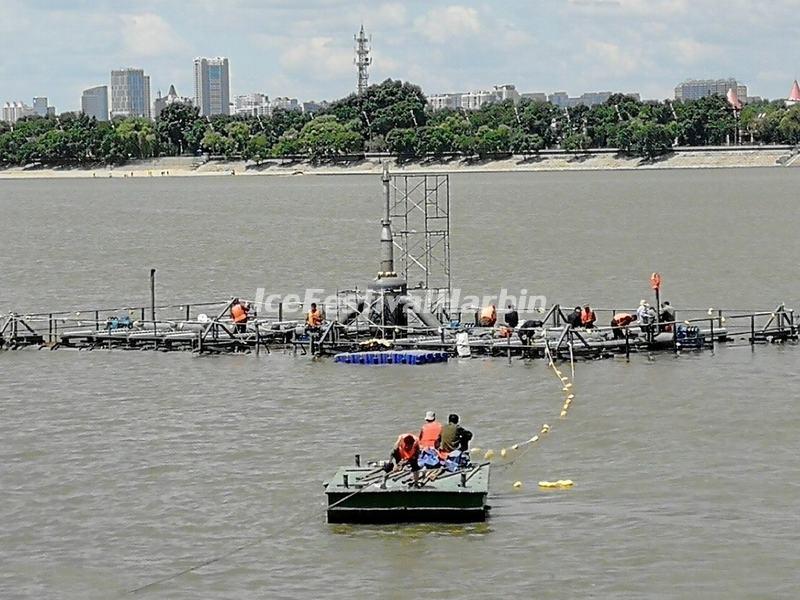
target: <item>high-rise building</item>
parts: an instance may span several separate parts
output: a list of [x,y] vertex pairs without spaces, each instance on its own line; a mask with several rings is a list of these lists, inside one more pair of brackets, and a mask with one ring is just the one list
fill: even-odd
[[145,75],[143,69],[131,68],[126,68],[111,71],[111,117],[121,116],[126,117],[133,116],[151,118],[150,99],[150,77]]
[[104,85],[90,88],[83,91],[81,98],[81,112],[88,116],[93,117],[98,121],[108,121],[109,117],[108,100],[108,87]]
[[36,115],[43,117],[47,117],[48,113],[48,97],[33,97],[33,109]]
[[191,98],[183,97],[179,96],[176,91],[174,85],[170,85],[167,95],[162,96],[160,90],[159,90],[156,98],[153,103],[153,118],[157,119],[166,106],[176,103],[190,105],[194,104]]
[[223,57],[209,58],[198,57],[194,59],[195,105],[199,108],[201,116],[210,116],[219,114],[230,115],[229,101],[230,103],[229,64],[228,59]]
[[715,95],[726,97],[729,90],[733,89],[739,99],[743,99],[747,98],[747,86],[738,83],[736,79],[732,78],[727,79],[705,80],[688,80],[675,87],[674,94],[676,100],[696,100],[705,97]]
[[234,99],[234,114],[244,116],[269,116],[271,111],[269,97],[261,93],[252,93],[244,95],[237,95]]
[[6,102],[2,109],[2,120],[12,124],[17,122],[21,118],[34,115],[36,114],[33,108],[20,101],[14,102]]

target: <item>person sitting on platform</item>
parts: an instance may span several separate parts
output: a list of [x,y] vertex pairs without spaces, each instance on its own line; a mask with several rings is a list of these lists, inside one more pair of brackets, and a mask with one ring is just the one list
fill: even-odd
[[245,333],[249,310],[249,304],[246,302],[242,302],[237,297],[231,302],[230,315],[234,325],[234,332],[238,334]]
[[420,466],[418,461],[421,452],[418,440],[412,433],[406,433],[399,436],[390,456],[390,461],[384,465],[384,469],[387,473],[393,470],[398,471],[402,469],[405,465],[409,466],[412,472],[415,486],[418,482]]
[[509,328],[514,329],[516,328],[519,322],[519,315],[515,308],[510,302],[507,306],[507,311],[504,317],[504,321]]
[[485,327],[492,327],[496,324],[497,318],[497,311],[495,305],[491,305],[482,308],[478,320],[478,325]]
[[582,310],[580,306],[576,306],[574,310],[566,316],[566,321],[573,329],[581,327],[582,323]]
[[436,420],[435,412],[431,411],[427,411],[425,418],[425,422],[422,427],[418,438],[420,447],[424,450],[430,448],[439,448],[443,427],[442,423]]
[[584,308],[581,314],[581,323],[583,327],[587,329],[591,329],[595,327],[596,316],[588,304],[583,307]]
[[624,339],[626,336],[623,330],[633,322],[637,320],[637,315],[633,315],[626,313],[618,313],[613,316],[610,326],[611,326],[613,333],[614,339]]
[[317,307],[317,303],[312,303],[306,317],[306,331],[309,333],[318,333],[320,329],[323,319],[322,312]]
[[458,450],[465,453],[468,449],[469,443],[473,436],[471,432],[459,425],[459,416],[456,414],[450,414],[448,418],[448,423],[442,427],[439,455],[443,461],[451,451]]

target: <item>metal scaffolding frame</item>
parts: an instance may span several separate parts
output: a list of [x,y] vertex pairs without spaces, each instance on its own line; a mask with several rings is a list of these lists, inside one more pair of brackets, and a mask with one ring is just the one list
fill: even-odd
[[390,217],[395,228],[394,246],[402,252],[398,260],[399,274],[406,280],[409,290],[422,290],[426,292],[426,309],[433,313],[441,312],[448,313],[450,308],[451,289],[450,240],[450,199],[449,174],[400,173],[390,175]]

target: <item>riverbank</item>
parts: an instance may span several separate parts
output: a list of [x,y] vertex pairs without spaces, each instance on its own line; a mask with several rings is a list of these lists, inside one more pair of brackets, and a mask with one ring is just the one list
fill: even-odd
[[399,160],[395,157],[377,154],[364,157],[343,158],[316,163],[306,160],[270,159],[259,164],[249,161],[206,160],[193,157],[167,157],[150,160],[137,160],[118,167],[69,168],[14,167],[0,170],[0,179],[57,178],[174,177],[193,176],[270,175],[284,176],[350,174],[376,174],[381,172],[383,162],[388,161],[393,171],[434,172],[501,172],[684,169],[742,168],[763,167],[800,167],[800,152],[787,146],[768,147],[723,147],[680,149],[652,161],[620,155],[612,150],[594,150],[579,154],[561,151],[546,151],[534,156],[515,155],[498,159],[479,159],[458,157],[415,160]]

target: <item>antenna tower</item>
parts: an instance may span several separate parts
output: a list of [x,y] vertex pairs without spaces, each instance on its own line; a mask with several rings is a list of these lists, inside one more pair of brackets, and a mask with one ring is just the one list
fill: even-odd
[[359,33],[353,37],[356,43],[354,63],[357,67],[358,71],[358,78],[357,93],[360,95],[364,93],[368,86],[368,68],[372,63],[372,58],[370,57],[371,47],[371,36],[369,39],[365,34],[363,25],[362,23]]

